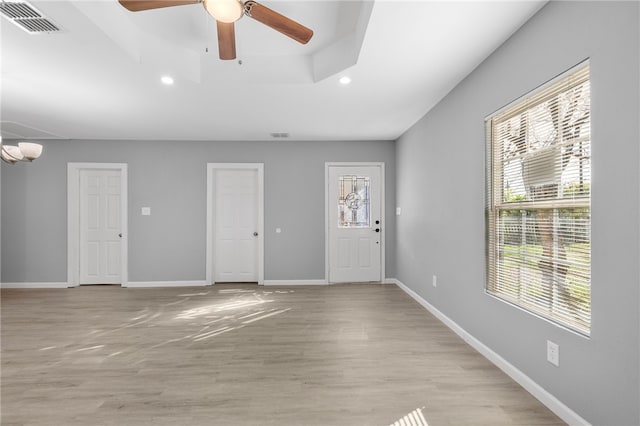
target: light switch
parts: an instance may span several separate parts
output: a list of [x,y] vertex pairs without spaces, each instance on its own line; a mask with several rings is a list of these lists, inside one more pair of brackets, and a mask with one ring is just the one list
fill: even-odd
[[150,207],[142,207],[141,210],[141,215],[145,216],[149,216],[151,215],[151,211]]
[[399,216],[401,215],[401,207],[396,207],[396,215]]
[[277,233],[281,233],[282,232],[281,228],[276,228],[275,231]]

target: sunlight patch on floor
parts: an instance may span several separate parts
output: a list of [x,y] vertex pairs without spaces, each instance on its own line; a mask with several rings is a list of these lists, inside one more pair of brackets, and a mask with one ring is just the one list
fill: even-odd
[[425,407],[421,407],[423,408],[418,408],[406,415],[390,425],[391,426],[429,426],[422,412]]
[[255,293],[255,291],[254,290],[242,289],[222,289],[218,290],[218,293],[223,294],[229,294],[248,293]]
[[254,300],[249,300],[239,301],[221,304],[214,304],[190,309],[183,311],[174,318],[178,319],[192,319],[208,315],[213,313],[237,309],[247,308],[267,303],[273,302],[275,300],[269,300],[258,299]]
[[266,314],[249,320],[243,321],[243,324],[248,324],[273,316],[289,311],[292,308],[287,308],[285,309],[279,310],[272,312]]
[[94,350],[99,349],[104,347],[106,345],[97,345],[93,346],[84,348],[77,349],[76,352],[81,352]]
[[[114,362],[128,362],[132,365],[145,364],[149,352],[168,345],[205,344],[215,337],[255,325],[259,321],[265,320],[288,312],[293,308],[268,307],[281,294],[291,293],[295,291],[259,291],[242,288],[228,288],[215,291],[223,296],[212,299],[212,291],[188,293],[182,293],[158,304],[145,307],[132,312],[131,316],[112,327],[100,326],[89,331],[75,342],[69,342],[63,345],[42,347],[38,351],[49,351],[50,357],[60,356],[59,361],[100,363],[110,359]],[[145,341],[140,341],[134,346],[103,344],[106,336],[113,340],[113,335],[137,333],[145,337]],[[172,329],[174,325],[183,332],[161,341],[152,342],[152,337],[155,333],[152,328]],[[177,307],[183,302],[187,306]]]
[[242,326],[234,327],[225,327],[209,332],[194,336],[193,341],[196,342],[202,341],[222,334],[239,329],[244,327],[244,325],[240,325]]

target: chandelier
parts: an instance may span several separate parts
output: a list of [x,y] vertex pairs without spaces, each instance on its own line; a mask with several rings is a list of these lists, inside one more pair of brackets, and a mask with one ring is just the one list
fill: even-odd
[[0,139],[0,157],[5,163],[14,164],[20,161],[27,161],[31,162],[41,156],[43,146],[41,144],[26,142],[21,142],[17,145],[3,145]]

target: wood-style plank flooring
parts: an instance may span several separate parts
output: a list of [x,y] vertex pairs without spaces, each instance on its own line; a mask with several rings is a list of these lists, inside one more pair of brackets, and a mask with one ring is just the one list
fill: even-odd
[[260,287],[252,285],[217,285],[213,287],[129,289],[112,286],[96,286],[71,289],[2,289],[1,294],[1,425],[22,425],[359,425],[422,424],[421,415],[429,425],[558,425],[562,421],[394,285],[345,285],[302,287]]

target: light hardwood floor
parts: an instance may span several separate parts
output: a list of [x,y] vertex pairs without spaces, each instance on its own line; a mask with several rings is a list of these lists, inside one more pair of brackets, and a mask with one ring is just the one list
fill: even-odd
[[430,425],[557,425],[563,422],[394,285],[345,285],[302,287],[260,287],[252,285],[217,285],[213,287],[136,289],[102,286],[50,290],[2,289],[1,294],[1,425],[386,425],[419,419],[421,413]]

